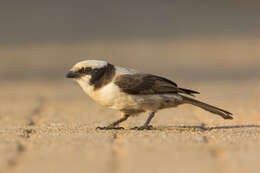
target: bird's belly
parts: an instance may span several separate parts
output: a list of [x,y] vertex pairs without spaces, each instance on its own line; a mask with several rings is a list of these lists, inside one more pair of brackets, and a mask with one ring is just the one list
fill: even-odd
[[132,109],[137,108],[137,104],[133,99],[131,96],[128,96],[124,94],[119,94],[116,96],[110,96],[104,95],[94,98],[96,101],[105,106],[114,109],[121,110],[126,108],[130,108]]
[[181,96],[180,96],[173,94],[156,94],[154,95],[139,95],[134,97],[135,103],[136,101],[144,111],[152,112],[156,112],[157,110],[167,108],[174,107],[178,106],[181,102],[182,100]]
[[105,106],[113,109],[122,110],[128,108],[135,109],[139,109],[138,106],[139,106],[137,102],[135,101],[133,96],[120,91],[120,89],[112,83],[102,88],[94,93],[90,95],[94,100],[101,104]]
[[119,110],[132,113],[145,112],[155,112],[160,109],[175,107],[182,103],[181,102],[182,100],[180,96],[174,95],[131,95],[123,93],[119,93],[116,97],[104,97],[97,102],[101,103],[103,105],[113,109]]

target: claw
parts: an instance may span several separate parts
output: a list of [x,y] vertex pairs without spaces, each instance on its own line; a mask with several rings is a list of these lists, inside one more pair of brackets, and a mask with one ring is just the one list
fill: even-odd
[[131,130],[153,130],[154,129],[153,126],[149,125],[148,126],[144,126],[136,127],[131,128]]
[[109,126],[105,127],[96,127],[97,130],[122,130],[125,128],[123,127],[116,127],[112,126]]

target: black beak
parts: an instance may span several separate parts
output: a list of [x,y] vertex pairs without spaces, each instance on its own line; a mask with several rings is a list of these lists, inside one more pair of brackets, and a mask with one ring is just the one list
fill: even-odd
[[68,78],[77,78],[81,76],[79,74],[72,71],[69,71],[66,76]]

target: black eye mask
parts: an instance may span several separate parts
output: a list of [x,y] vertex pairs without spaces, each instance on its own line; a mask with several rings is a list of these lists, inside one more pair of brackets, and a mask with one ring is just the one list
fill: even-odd
[[107,64],[107,65],[101,68],[91,69],[91,72],[88,73],[91,75],[90,84],[95,86],[93,87],[96,89],[97,89],[101,87],[110,82],[111,82],[111,81],[115,74],[115,67],[113,65],[109,64]]
[[85,67],[87,68],[82,68],[78,70],[78,73],[83,74],[91,74],[92,70],[93,71],[90,67]]

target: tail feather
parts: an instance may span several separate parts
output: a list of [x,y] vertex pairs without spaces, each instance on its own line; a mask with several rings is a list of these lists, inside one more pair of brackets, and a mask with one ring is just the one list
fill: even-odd
[[186,94],[193,96],[195,95],[193,94],[201,94],[197,91],[196,91],[188,89],[183,88],[179,88],[180,92]]
[[191,104],[195,106],[197,106],[205,110],[218,115],[225,119],[233,119],[233,118],[231,115],[233,114],[227,111],[211,105],[207,104],[191,98],[184,96],[182,96],[184,103],[188,103]]

